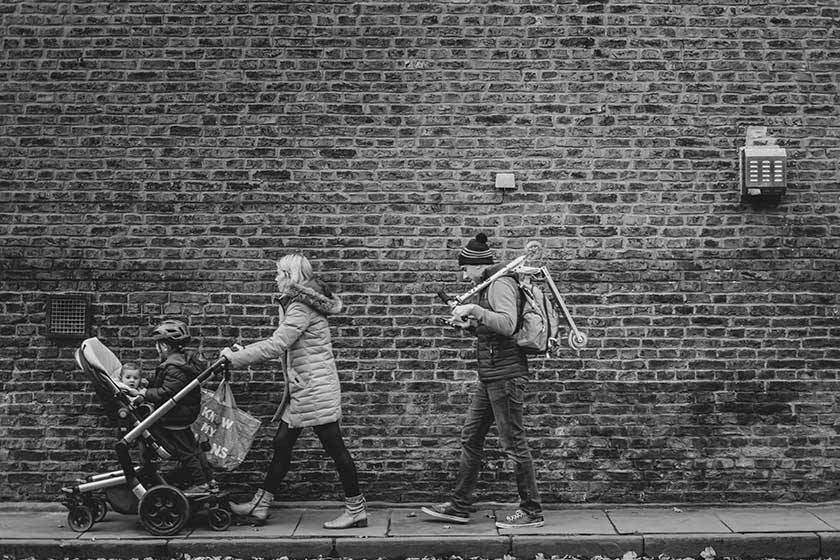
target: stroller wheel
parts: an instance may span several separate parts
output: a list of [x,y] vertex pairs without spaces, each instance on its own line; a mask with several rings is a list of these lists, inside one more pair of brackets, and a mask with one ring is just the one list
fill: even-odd
[[160,485],[152,488],[141,498],[138,508],[138,513],[141,523],[150,534],[158,536],[171,536],[177,534],[184,526],[190,518],[190,507],[187,499],[182,492],[172,486]]
[[74,507],[68,512],[67,522],[68,526],[75,532],[84,532],[92,528],[94,524],[94,517],[93,513],[89,507],[83,505]]
[[226,531],[231,526],[232,516],[230,512],[220,507],[212,507],[208,509],[208,519],[210,528],[216,531]]
[[102,521],[106,516],[108,510],[106,501],[102,497],[97,497],[92,500],[92,513],[94,518],[94,522],[98,523]]

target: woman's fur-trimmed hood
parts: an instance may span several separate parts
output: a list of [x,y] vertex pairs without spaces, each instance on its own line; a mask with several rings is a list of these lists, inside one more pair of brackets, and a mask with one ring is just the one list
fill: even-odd
[[303,303],[319,313],[323,315],[334,315],[341,312],[343,308],[343,304],[340,298],[332,293],[326,284],[318,280],[311,280],[303,284],[293,284],[286,288],[281,296],[281,304],[285,307],[289,304],[296,301]]

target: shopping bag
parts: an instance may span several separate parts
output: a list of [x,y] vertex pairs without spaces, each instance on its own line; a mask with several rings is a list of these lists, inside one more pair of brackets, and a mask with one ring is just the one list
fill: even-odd
[[258,419],[236,407],[231,388],[227,380],[222,380],[215,393],[202,389],[201,410],[198,419],[191,425],[200,440],[207,440],[209,448],[206,453],[208,461],[212,466],[227,470],[235,469],[244,459],[250,449],[261,423]]

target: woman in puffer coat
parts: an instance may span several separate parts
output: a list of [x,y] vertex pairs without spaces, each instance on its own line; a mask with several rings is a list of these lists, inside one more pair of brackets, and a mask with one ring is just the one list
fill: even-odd
[[250,344],[237,351],[227,348],[220,353],[236,368],[282,357],[285,363],[285,391],[283,400],[274,417],[281,419],[274,441],[274,454],[263,484],[248,503],[230,504],[234,514],[251,517],[262,523],[268,516],[268,509],[290,467],[292,449],[303,428],[312,427],[324,448],[334,461],[344,490],[346,508],[339,517],[324,524],[324,528],[335,529],[367,526],[366,503],[359,489],[355,465],[345,446],[340,430],[341,404],[340,385],[333,353],[327,316],[341,312],[342,301],[332,294],[327,286],[314,277],[311,265],[302,254],[283,256],[277,264],[277,285],[281,295],[280,324],[270,338]]

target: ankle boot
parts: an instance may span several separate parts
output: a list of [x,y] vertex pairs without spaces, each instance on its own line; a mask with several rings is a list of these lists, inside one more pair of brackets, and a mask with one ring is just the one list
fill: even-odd
[[364,527],[368,527],[365,498],[360,495],[355,497],[345,499],[345,510],[335,519],[324,523],[324,528],[329,529],[342,529]]
[[258,489],[250,501],[244,503],[238,504],[230,502],[230,508],[233,514],[243,517],[252,517],[258,521],[263,522],[269,517],[269,507],[274,498],[273,494],[262,489]]

